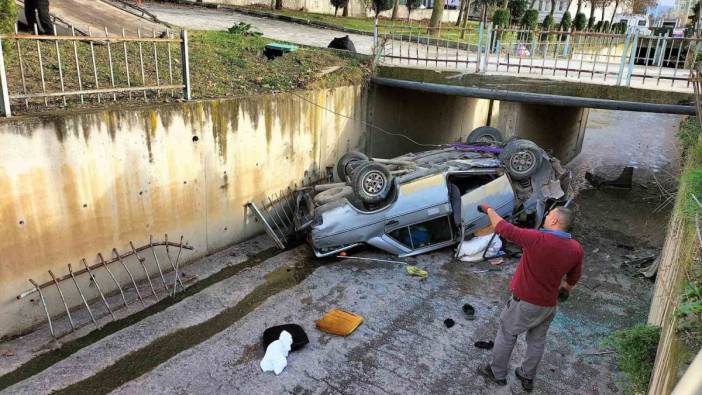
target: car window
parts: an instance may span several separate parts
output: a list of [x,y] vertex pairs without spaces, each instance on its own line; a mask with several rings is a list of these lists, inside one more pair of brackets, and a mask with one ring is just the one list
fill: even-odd
[[417,249],[433,245],[451,240],[453,236],[450,223],[448,217],[445,216],[424,222],[406,227],[396,229],[389,233],[390,237],[411,249]]
[[410,237],[409,229],[410,228],[406,227],[396,229],[389,233],[389,236],[394,239],[398,242],[402,244],[411,249],[412,249],[412,243]]

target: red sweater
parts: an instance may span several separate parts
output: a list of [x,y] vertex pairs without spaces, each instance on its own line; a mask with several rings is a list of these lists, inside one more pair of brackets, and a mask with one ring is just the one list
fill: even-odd
[[514,296],[533,304],[543,306],[556,306],[559,289],[564,275],[569,286],[575,285],[582,274],[583,250],[580,244],[575,240],[539,230],[519,228],[503,220],[496,225],[496,233],[523,248],[523,254],[509,286]]

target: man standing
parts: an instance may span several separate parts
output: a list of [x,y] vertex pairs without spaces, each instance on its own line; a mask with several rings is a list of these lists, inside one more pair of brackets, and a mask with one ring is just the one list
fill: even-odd
[[518,336],[526,332],[527,351],[521,366],[515,370],[515,375],[521,382],[523,389],[529,392],[533,390],[536,371],[544,351],[545,339],[550,324],[556,313],[557,301],[564,301],[572,288],[580,278],[582,270],[583,250],[580,244],[572,238],[568,232],[573,220],[573,211],[562,206],[554,209],[545,217],[543,228],[539,230],[518,228],[504,220],[489,205],[482,205],[481,210],[487,214],[497,233],[506,239],[522,247],[523,253],[509,286],[513,295],[500,315],[499,327],[494,344],[491,363],[479,369],[478,373],[490,381],[503,386],[507,384],[508,363]]
[[[54,33],[53,25],[50,19],[49,12],[49,0],[24,0],[24,6],[25,16],[30,31],[34,33],[34,26],[37,25],[38,34],[53,35]],[[37,21],[37,12],[39,17]]]

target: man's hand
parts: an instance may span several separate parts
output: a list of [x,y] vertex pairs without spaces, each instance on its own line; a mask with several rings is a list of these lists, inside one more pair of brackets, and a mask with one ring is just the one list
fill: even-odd
[[480,204],[477,209],[478,209],[478,211],[484,214],[487,214],[489,209],[492,207],[488,204],[484,203],[485,204]]
[[562,286],[561,286],[559,290],[558,297],[558,302],[565,302],[568,298],[570,293],[570,289],[568,287]]

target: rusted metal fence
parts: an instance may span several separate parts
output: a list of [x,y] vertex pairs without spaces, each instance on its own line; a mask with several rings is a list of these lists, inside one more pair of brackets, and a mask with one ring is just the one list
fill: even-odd
[[640,36],[635,33],[618,34],[587,32],[553,31],[540,31],[494,28],[492,24],[480,25],[476,28],[410,28],[400,27],[380,30],[376,41],[381,63],[437,69],[451,69],[470,72],[541,76],[553,79],[571,79],[614,85],[692,91],[691,78],[693,69],[698,63],[702,41],[697,38],[682,38],[663,36]]
[[77,103],[114,101],[139,98],[146,101],[166,96],[188,100],[191,96],[187,30],[180,32],[179,36],[169,31],[159,35],[155,32],[145,33],[139,30],[136,37],[127,36],[124,31],[118,33],[105,30],[104,35],[94,36],[89,30],[88,35],[78,35],[73,28],[70,36],[43,36],[18,33],[0,35],[0,113],[7,117],[12,116],[12,106],[20,105],[27,109],[33,106],[44,108],[54,106],[64,107]]
[[[82,257],[78,270],[74,270],[71,264],[67,264],[67,274],[57,277],[52,270],[48,270],[49,280],[40,284],[33,279],[28,280],[33,287],[18,295],[16,299],[22,299],[37,294],[42,305],[50,332],[55,339],[92,323],[95,327],[99,328],[98,319],[109,315],[114,321],[116,311],[138,302],[145,308],[148,299],[152,298],[154,303],[160,300],[159,294],[175,296],[178,287],[184,288],[184,282],[193,279],[181,278],[179,263],[183,249],[193,251],[192,247],[183,242],[183,237],[177,242],[169,241],[166,234],[163,241],[155,241],[150,237],[149,244],[137,247],[130,241],[128,251],[121,253],[113,247],[111,259],[105,259],[101,253],[97,254],[97,262],[91,265]],[[107,288],[113,286],[122,299],[116,306],[109,303]],[[164,247],[168,265],[163,267],[157,258],[156,247]],[[52,303],[53,298],[58,298],[65,310],[61,313],[52,313],[50,307],[59,303]],[[87,316],[82,320],[78,318],[78,308],[70,308],[74,305],[84,306]],[[65,328],[60,334],[56,323],[65,312]],[[98,296],[93,301],[87,289],[94,288]],[[141,271],[146,284],[142,284],[134,278],[139,276]],[[126,295],[131,287],[135,295],[129,299]],[[178,249],[174,260],[169,248]],[[153,256],[152,262],[147,266],[147,256]],[[122,283],[119,278],[129,278]],[[166,280],[170,272],[173,278]],[[159,277],[163,285],[159,286]],[[84,274],[88,276],[87,283]],[[98,275],[103,279],[98,281]]]

